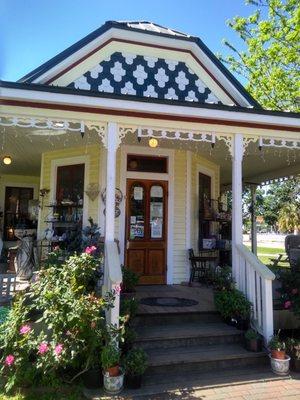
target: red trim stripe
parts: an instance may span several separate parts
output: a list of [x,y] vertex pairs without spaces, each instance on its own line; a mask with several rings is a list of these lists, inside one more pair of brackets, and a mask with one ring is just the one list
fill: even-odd
[[280,130],[294,132],[300,132],[300,128],[263,123],[243,122],[227,120],[215,118],[191,117],[182,115],[169,115],[150,112],[149,113],[145,112],[132,111],[112,109],[85,106],[65,105],[53,103],[40,103],[28,101],[6,100],[2,100],[0,104],[5,105],[24,107],[31,107],[44,109],[61,110],[68,111],[83,112],[101,115],[101,114],[108,115],[143,118],[151,118],[157,120],[177,121],[197,123],[207,123],[219,125],[233,126],[254,128]]

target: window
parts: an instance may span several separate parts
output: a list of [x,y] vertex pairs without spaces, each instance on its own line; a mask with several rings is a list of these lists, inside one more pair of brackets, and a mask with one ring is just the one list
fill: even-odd
[[127,171],[149,172],[158,173],[167,173],[168,171],[168,162],[167,157],[157,157],[138,155],[128,155],[127,158]]
[[83,205],[84,185],[84,176],[85,164],[77,164],[75,165],[61,166],[57,168],[57,177],[56,196],[57,204],[59,205],[63,203],[71,203],[75,205]]
[[137,238],[140,239],[144,238],[145,234],[145,194],[144,188],[141,184],[137,183],[131,187],[130,194],[130,235],[130,239],[132,240]]

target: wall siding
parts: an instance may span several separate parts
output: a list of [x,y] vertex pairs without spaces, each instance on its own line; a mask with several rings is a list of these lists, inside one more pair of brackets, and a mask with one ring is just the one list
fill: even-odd
[[186,163],[187,151],[177,150],[176,149],[174,159],[174,200],[173,245],[173,281],[176,285],[186,280],[187,276],[186,239],[186,186],[187,182],[186,169]]

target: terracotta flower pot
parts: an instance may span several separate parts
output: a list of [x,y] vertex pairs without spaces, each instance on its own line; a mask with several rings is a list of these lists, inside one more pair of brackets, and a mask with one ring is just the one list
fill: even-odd
[[261,352],[262,350],[262,340],[260,339],[246,339],[246,348],[248,351],[255,352]]
[[115,366],[114,366],[107,369],[106,371],[110,377],[115,377],[119,375],[120,373],[119,369],[119,365]]
[[280,351],[276,350],[271,350],[271,354],[272,358],[279,360],[284,360],[286,358],[286,354],[285,350]]

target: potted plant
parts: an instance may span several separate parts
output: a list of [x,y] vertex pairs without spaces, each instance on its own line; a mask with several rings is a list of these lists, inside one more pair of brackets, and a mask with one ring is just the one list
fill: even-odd
[[278,334],[273,336],[268,345],[271,352],[271,354],[272,358],[284,360],[282,359],[285,359],[286,354],[286,350],[285,342],[284,342],[280,339],[279,334],[281,332],[278,332]]
[[271,367],[273,372],[278,375],[287,375],[289,371],[290,356],[286,355],[285,347],[285,342],[281,341],[279,335],[279,331],[278,334],[273,336],[269,343],[269,348],[271,352],[271,354],[269,355],[271,363]]
[[125,358],[126,382],[126,386],[131,389],[137,389],[141,387],[142,377],[145,372],[147,368],[147,358],[146,354],[144,350],[140,348],[134,348],[128,352]]
[[101,362],[103,370],[103,377],[104,387],[107,392],[111,394],[115,394],[120,392],[122,390],[124,378],[124,374],[120,367],[120,351],[116,345],[110,344],[104,347],[101,353]]
[[248,351],[255,352],[260,352],[262,349],[262,339],[260,335],[254,330],[252,329],[248,329],[245,334],[245,346]]
[[137,336],[135,330],[130,326],[129,325],[125,325],[124,329],[124,333],[121,345],[122,353],[125,354],[130,350],[131,350],[134,342],[135,341]]
[[297,372],[300,372],[300,340],[298,339],[288,338],[286,341],[286,350],[287,354],[291,357],[291,363],[290,361],[291,369]]

